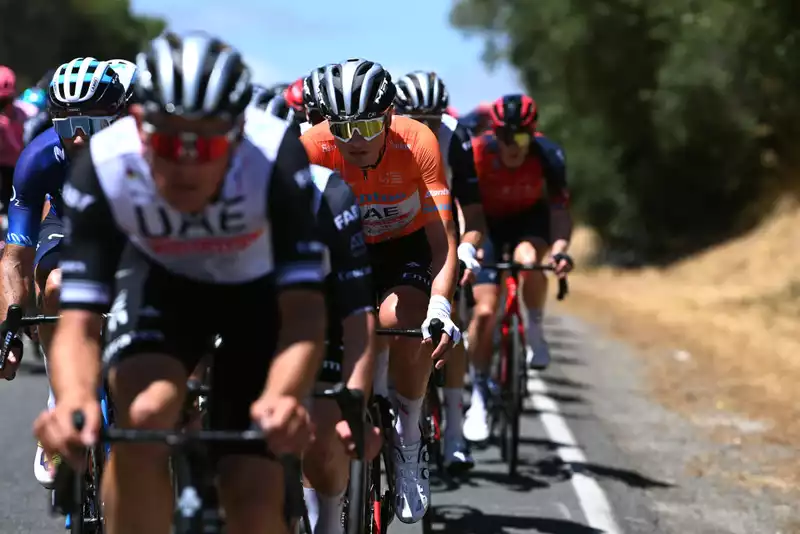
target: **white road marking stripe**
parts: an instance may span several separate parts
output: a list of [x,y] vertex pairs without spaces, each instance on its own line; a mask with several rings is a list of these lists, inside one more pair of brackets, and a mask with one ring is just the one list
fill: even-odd
[[[557,402],[547,395],[548,388],[535,371],[531,371],[528,380],[528,389],[533,407],[540,412],[539,417],[550,440],[560,444],[556,452],[564,463],[587,463],[586,458],[561,413]],[[615,519],[609,502],[604,492],[596,480],[582,473],[574,472],[571,478],[571,483],[590,527],[601,530],[607,534],[623,534]]]

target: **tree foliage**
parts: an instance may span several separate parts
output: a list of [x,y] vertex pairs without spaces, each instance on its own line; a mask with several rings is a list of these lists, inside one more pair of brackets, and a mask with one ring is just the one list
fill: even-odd
[[669,260],[710,244],[752,225],[773,196],[793,185],[784,179],[798,166],[797,153],[800,131],[800,4],[794,0],[477,0],[459,0],[450,16],[454,26],[486,40],[486,61],[507,61],[518,69],[522,81],[540,105],[541,129],[564,145],[569,159],[577,216],[596,228],[609,248],[631,250],[651,260]]
[[166,24],[159,19],[132,14],[129,0],[0,0],[0,63],[12,67],[23,83],[35,82],[49,69],[73,58],[90,56],[105,59],[119,58],[132,60],[142,44],[162,32]]

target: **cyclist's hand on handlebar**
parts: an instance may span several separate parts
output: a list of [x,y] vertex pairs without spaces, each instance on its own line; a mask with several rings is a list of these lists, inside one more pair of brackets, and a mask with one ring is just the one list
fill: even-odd
[[551,256],[551,264],[554,266],[556,275],[560,278],[564,277],[574,268],[574,263],[572,259],[568,254],[564,253],[558,253]]
[[299,456],[314,439],[314,428],[309,414],[304,405],[293,396],[275,396],[263,395],[251,405],[251,417],[265,433],[268,445],[271,452],[276,455],[289,454]]
[[[369,423],[365,425],[364,434],[364,460],[369,461],[373,460],[379,452],[382,444],[382,438],[380,429]],[[340,440],[345,448],[347,454],[354,458],[356,457],[356,448],[351,429],[347,421],[342,420],[338,422],[335,428]]]
[[11,347],[7,356],[2,370],[0,370],[0,378],[3,378],[7,380],[13,380],[16,374],[21,361],[23,348],[21,343],[15,343],[19,340],[17,339]]
[[436,361],[436,368],[439,369],[443,367],[446,362],[445,354],[449,350],[451,346],[455,346],[461,341],[461,334],[458,328],[449,317],[435,316],[429,315],[423,324],[421,329],[423,333],[423,344],[428,345],[433,345],[434,341],[431,330],[431,323],[434,319],[438,319],[443,325],[441,329],[441,337],[438,344],[434,349],[430,357]]
[[[93,445],[97,440],[101,425],[101,415],[99,403],[93,395],[60,398],[55,410],[42,412],[34,422],[34,434],[41,443],[44,450],[51,458],[53,454],[58,454],[74,468],[78,470],[85,469],[86,448]],[[74,422],[74,415],[76,411],[82,413],[84,423],[81,429],[76,428]],[[51,469],[58,467],[51,464]]]

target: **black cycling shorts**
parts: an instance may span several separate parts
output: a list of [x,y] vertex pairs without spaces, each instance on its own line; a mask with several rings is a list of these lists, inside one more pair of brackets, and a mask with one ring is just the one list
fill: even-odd
[[369,251],[377,300],[377,304],[381,303],[393,288],[401,286],[410,286],[418,289],[429,296],[432,284],[431,261],[430,247],[424,230],[419,230],[411,234],[369,246]]
[[[116,276],[115,298],[107,325],[104,361],[111,366],[144,353],[160,353],[172,356],[182,363],[188,377],[203,356],[211,351],[215,335],[219,334],[223,340],[221,347],[215,351],[211,373],[212,394],[208,404],[211,429],[230,430],[245,430],[251,427],[250,406],[263,392],[269,367],[275,351],[280,323],[276,289],[272,276],[241,284],[221,285],[195,281],[170,272],[129,244],[122,257]],[[226,444],[213,449],[215,456],[234,454],[263,455],[267,452],[264,444]]]
[[[484,238],[481,246],[483,253],[482,263],[491,264],[503,261],[503,252],[513,253],[514,248],[522,241],[532,238],[539,238],[551,245],[550,218],[550,209],[548,204],[542,201],[521,212],[502,218],[493,218],[487,217],[487,234]],[[500,278],[494,269],[483,269],[477,276],[474,285],[491,283],[500,284]]]

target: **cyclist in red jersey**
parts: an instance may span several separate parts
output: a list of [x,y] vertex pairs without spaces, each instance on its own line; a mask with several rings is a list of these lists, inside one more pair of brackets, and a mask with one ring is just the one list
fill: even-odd
[[[565,276],[572,266],[572,259],[567,255],[572,229],[563,150],[555,143],[536,131],[537,110],[535,102],[528,95],[506,95],[495,101],[490,110],[491,131],[473,139],[473,150],[481,195],[488,231],[482,246],[484,264],[500,262],[506,249],[511,252],[513,261],[524,264],[540,264],[548,258],[555,265],[558,276]],[[486,406],[487,380],[492,351],[493,333],[496,324],[501,278],[496,271],[483,269],[478,275],[474,288],[476,304],[470,326],[468,354],[476,372],[471,406],[466,415],[464,434],[469,441],[478,442],[488,440],[489,430]],[[543,272],[524,272],[521,278],[522,299],[527,307],[526,357],[531,368],[545,369],[550,361],[549,349],[542,332],[542,316],[547,293],[547,281]]]

